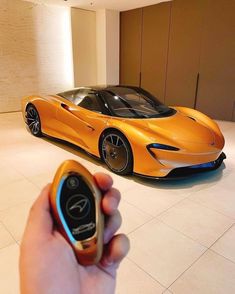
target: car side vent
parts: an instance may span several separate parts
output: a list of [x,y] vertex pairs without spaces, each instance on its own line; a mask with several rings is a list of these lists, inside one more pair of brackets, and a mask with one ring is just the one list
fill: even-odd
[[195,121],[197,120],[192,117],[189,116],[187,117]]

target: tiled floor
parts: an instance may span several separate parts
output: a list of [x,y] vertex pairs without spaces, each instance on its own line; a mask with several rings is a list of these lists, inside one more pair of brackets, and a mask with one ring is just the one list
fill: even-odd
[[[118,278],[117,289],[117,294],[155,294],[159,293],[200,294],[217,293],[226,294],[235,293],[235,123],[225,122],[219,122],[226,139],[225,151],[228,157],[225,163],[219,170],[179,181],[163,182],[145,180],[132,176],[126,178],[112,174],[115,186],[122,191],[122,200],[120,208],[123,218],[122,232],[128,234],[131,241],[131,249],[129,255],[120,267]],[[0,253],[0,293],[19,293],[18,286],[18,267],[19,243],[21,239],[29,208],[43,186],[51,180],[58,165],[65,159],[77,159],[87,166],[92,172],[101,171],[110,173],[101,162],[74,147],[48,139],[38,139],[29,134],[25,127],[20,113],[0,114]]]

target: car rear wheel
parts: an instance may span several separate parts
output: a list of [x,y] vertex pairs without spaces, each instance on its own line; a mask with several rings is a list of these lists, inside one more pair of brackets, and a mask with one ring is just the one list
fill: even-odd
[[38,137],[42,136],[41,127],[41,123],[40,119],[39,114],[35,106],[31,105],[29,105],[26,110],[26,122],[28,126],[30,131],[34,136]]
[[117,131],[113,130],[104,134],[101,143],[101,147],[102,157],[107,166],[114,172],[121,175],[126,175],[132,173],[133,169],[133,157],[131,147],[128,141],[124,135]]

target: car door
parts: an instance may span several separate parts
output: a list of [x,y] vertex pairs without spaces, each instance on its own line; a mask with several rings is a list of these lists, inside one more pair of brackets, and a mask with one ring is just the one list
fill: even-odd
[[89,152],[96,155],[97,156],[99,156],[99,150],[98,145],[100,136],[103,131],[106,127],[107,124],[110,117],[109,115],[105,113],[101,98],[99,97],[98,93],[96,93],[89,91],[86,97],[77,105],[84,109],[81,113],[81,119],[86,123],[87,129],[86,127],[86,132],[84,134],[84,138],[86,141],[86,143],[89,147]]
[[89,89],[80,89],[77,93],[75,97],[73,97],[73,102],[69,101],[65,103],[61,103],[61,107],[58,109],[57,116],[58,121],[60,122],[61,128],[60,127],[61,138],[72,143],[73,143],[98,156],[98,140],[99,136],[103,129],[105,125],[107,120],[106,116],[102,114],[100,103],[98,102],[96,94]]

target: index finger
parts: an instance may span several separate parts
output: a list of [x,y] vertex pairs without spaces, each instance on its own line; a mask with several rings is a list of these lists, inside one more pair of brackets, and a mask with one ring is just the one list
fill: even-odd
[[112,186],[113,185],[113,181],[112,177],[104,173],[100,172],[99,172],[95,174],[94,173],[94,178],[97,184],[101,191],[105,192],[109,190]]

